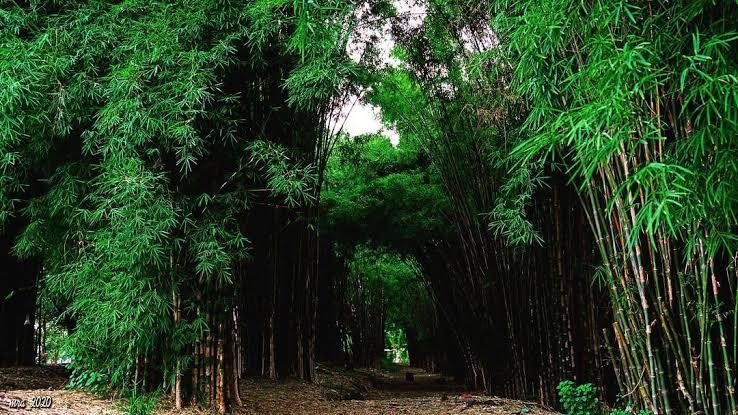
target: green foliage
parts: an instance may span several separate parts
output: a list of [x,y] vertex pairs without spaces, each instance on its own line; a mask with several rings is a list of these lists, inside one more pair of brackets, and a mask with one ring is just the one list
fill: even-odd
[[424,160],[422,152],[412,140],[402,140],[394,147],[386,137],[371,135],[352,138],[341,137],[328,163],[325,181],[321,194],[325,232],[336,242],[334,251],[345,264],[348,272],[348,300],[355,314],[348,323],[352,328],[354,342],[371,331],[369,322],[363,323],[364,319],[377,319],[376,324],[384,324],[378,330],[385,340],[377,339],[376,348],[388,348],[400,351],[402,361],[408,361],[407,346],[403,331],[409,327],[418,332],[420,337],[429,336],[424,318],[428,313],[430,301],[416,263],[412,255],[420,243],[446,233],[443,216],[447,201],[435,173]]
[[131,415],[149,415],[153,413],[156,407],[159,394],[157,390],[156,392],[145,394],[138,393],[140,394],[133,393],[127,400],[126,406],[123,409],[126,414]]
[[444,17],[433,14],[424,23],[423,29],[433,42],[430,46],[414,38],[408,41],[413,55],[405,54],[404,66],[376,71],[368,97],[369,101],[381,107],[384,120],[396,126],[403,140],[411,141],[429,157],[438,180],[456,211],[468,211],[496,236],[513,246],[525,246],[542,240],[527,216],[535,189],[542,185],[540,165],[534,163],[529,166],[513,166],[508,153],[519,138],[513,134],[518,121],[516,116],[503,117],[500,112],[507,104],[511,113],[518,111],[519,103],[509,97],[488,94],[495,90],[492,78],[499,74],[474,72],[480,77],[471,78],[458,73],[472,70],[471,65],[479,65],[477,59],[489,53],[481,52],[464,59],[464,52],[441,52],[452,56],[444,68],[448,73],[426,62],[427,54],[441,53],[434,48],[446,48],[459,42],[454,33],[448,33]]
[[[736,410],[735,397],[719,398],[718,390],[732,391],[731,370],[712,371],[716,360],[730,369],[738,344],[723,320],[737,319],[730,270],[714,272],[738,251],[738,56],[737,8],[734,2],[682,1],[647,3],[639,1],[491,0],[470,9],[466,3],[431,0],[424,3],[427,15],[419,27],[395,30],[397,67],[362,67],[345,56],[350,37],[364,24],[359,2],[262,0],[16,2],[0,0],[0,227],[10,216],[22,214],[27,224],[14,247],[16,255],[42,261],[41,312],[74,323],[75,328],[59,347],[59,333],[50,329],[50,350],[65,349],[73,361],[70,385],[101,393],[113,388],[138,390],[133,380],[140,358],[160,352],[163,376],[169,385],[180,365],[189,366],[188,347],[210,329],[197,311],[173,321],[173,299],[184,293],[183,309],[193,311],[204,304],[187,290],[199,289],[219,311],[229,308],[239,284],[238,268],[249,258],[245,219],[255,203],[292,211],[298,221],[313,207],[320,207],[326,229],[347,269],[350,302],[383,315],[389,345],[403,347],[402,333],[430,303],[416,256],[462,238],[465,252],[454,259],[466,266],[471,289],[489,285],[491,251],[501,255],[506,265],[515,249],[543,242],[529,213],[549,171],[562,172],[578,186],[591,223],[595,225],[603,263],[597,277],[610,292],[617,319],[627,337],[644,329],[646,339],[625,339],[648,374],[649,394],[637,405],[683,409]],[[367,88],[365,100],[381,107],[384,121],[398,129],[401,139],[397,147],[381,136],[335,137],[328,126],[359,78]],[[562,403],[571,414],[601,412],[594,387],[563,382],[558,386]],[[675,381],[655,377],[690,372],[689,354],[698,351],[702,359],[687,392],[655,394]],[[391,1],[367,4],[374,18],[400,19]],[[151,411],[151,399],[133,394],[130,413]],[[651,344],[652,326],[657,347],[666,357],[657,366]],[[674,322],[669,315],[695,316]]]
[[74,356],[71,356],[72,362],[70,365],[72,371],[67,388],[74,388],[81,389],[100,395],[104,394],[109,391],[108,379],[102,374],[92,369],[82,367],[75,363]]
[[[385,248],[362,245],[357,245],[346,260],[347,274],[347,300],[351,315],[346,321],[353,352],[360,364],[381,364],[384,359],[397,359],[408,364],[409,358],[405,329],[411,329],[420,332],[420,336],[427,335],[422,316],[427,313],[430,306],[430,299],[423,283],[419,277],[417,265],[412,257],[406,257]],[[393,350],[393,356],[386,356],[385,349]]]
[[[385,327],[385,349],[389,349],[393,351],[392,361],[399,360],[399,362],[406,365],[409,363],[409,359],[407,347],[407,341],[404,330],[400,327],[396,327],[394,324],[390,324],[390,327]],[[390,313],[390,320],[394,320],[397,318]]]
[[386,314],[385,319],[385,325],[394,336],[388,336],[387,341],[395,340],[397,345],[404,345],[404,332],[399,328],[414,324],[416,319],[417,307],[421,306],[429,301],[422,282],[418,280],[417,269],[411,258],[404,258],[396,253],[382,248],[373,248],[363,245],[357,247],[348,262],[349,282],[357,295],[363,295],[363,302],[381,304]]
[[[353,3],[295,5],[295,10],[282,1],[225,2],[217,0],[178,1],[131,1],[120,2],[94,1],[35,3],[0,1],[0,108],[0,225],[11,215],[23,214],[28,223],[14,248],[18,256],[40,260],[44,270],[40,285],[45,308],[76,326],[65,342],[74,370],[70,385],[94,390],[138,388],[132,383],[137,362],[145,356],[160,354],[162,376],[170,382],[176,367],[189,365],[189,346],[209,329],[198,312],[187,313],[175,324],[172,317],[173,297],[182,296],[182,310],[197,310],[201,305],[191,289],[206,294],[217,311],[229,306],[238,276],[234,270],[248,259],[249,242],[244,233],[244,219],[257,195],[272,204],[300,211],[317,203],[319,165],[313,158],[315,142],[338,89],[354,73],[341,42],[345,42]],[[284,137],[267,129],[271,119],[281,116],[295,123],[293,136]],[[148,404],[136,397],[132,407],[145,408]]]
[[314,190],[316,186],[317,178],[315,172],[315,166],[311,165],[302,166],[293,162],[286,148],[276,144],[260,140],[256,140],[249,145],[247,149],[251,154],[249,162],[258,169],[262,170],[273,195],[282,197],[289,207],[307,206],[315,201]]
[[597,396],[599,391],[591,384],[574,385],[574,382],[566,380],[559,383],[557,388],[560,400],[567,414],[572,415],[599,415],[602,413],[601,404]]
[[[637,217],[633,233],[644,231],[651,233],[663,227],[673,235],[704,239],[713,251],[721,246],[735,251],[735,226],[738,216],[738,170],[734,162],[736,150],[734,137],[738,129],[738,62],[735,51],[738,34],[730,24],[738,14],[736,5],[686,2],[664,3],[655,8],[634,1],[620,2],[596,1],[587,6],[575,1],[492,2],[495,26],[501,39],[501,58],[516,63],[512,85],[527,101],[530,108],[525,127],[530,136],[516,148],[516,153],[528,157],[555,151],[566,157],[573,178],[579,185],[586,186],[602,167],[621,154],[628,155],[634,164],[622,183],[615,184],[620,195],[641,193],[644,199],[635,205]],[[650,149],[651,157],[641,154],[644,148]],[[669,108],[673,100],[679,101],[678,108]],[[691,225],[700,222],[699,232]]]
[[591,383],[576,385],[573,381],[566,380],[560,382],[557,388],[561,404],[568,415],[603,415],[606,413],[610,415],[650,415],[653,413],[649,410],[641,410],[637,412],[624,409],[614,409],[608,412],[605,407],[599,400],[598,396],[599,392]]
[[344,137],[337,143],[335,151],[329,160],[321,198],[325,213],[324,218],[327,230],[333,232],[337,239],[354,243],[370,239],[397,249],[401,251],[418,238],[429,238],[444,231],[442,212],[446,209],[447,201],[436,175],[421,159],[421,151],[410,141],[403,140],[394,148],[388,139],[380,136],[365,136],[355,138]]
[[[714,263],[733,263],[738,246],[738,167],[736,163],[738,123],[738,37],[734,23],[738,17],[736,2],[690,1],[671,2],[536,0],[513,2],[502,0],[489,2],[490,21],[501,41],[494,58],[513,69],[508,87],[527,103],[519,140],[512,153],[522,165],[534,160],[546,163],[554,159],[578,188],[612,284],[607,284],[613,304],[613,319],[628,347],[616,362],[619,371],[632,374],[620,387],[626,391],[645,386],[647,393],[632,393],[636,406],[666,412],[735,412],[738,405],[733,391],[736,341],[730,345],[721,339],[735,337],[736,321],[734,271],[712,269]],[[699,373],[687,377],[691,366],[689,354],[670,351],[700,349],[707,361],[696,369]],[[647,368],[649,376],[640,383],[636,367]],[[665,287],[678,287],[666,305],[664,294],[673,290]],[[669,316],[697,316],[675,322]],[[733,321],[724,323],[725,315],[732,315]]]
[[66,357],[66,353],[64,345],[68,336],[68,331],[53,322],[47,323],[44,329],[44,350],[46,354],[44,363],[55,362],[63,359]]

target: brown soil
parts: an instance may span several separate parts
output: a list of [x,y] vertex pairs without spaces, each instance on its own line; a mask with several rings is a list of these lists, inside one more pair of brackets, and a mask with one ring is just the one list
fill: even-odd
[[[323,365],[318,368],[316,384],[293,380],[273,381],[257,378],[246,378],[241,381],[241,397],[245,406],[233,410],[233,414],[264,415],[398,415],[403,414],[432,415],[475,415],[484,414],[507,415],[519,413],[526,407],[531,415],[557,415],[530,403],[485,396],[480,393],[466,392],[463,387],[444,377],[417,369],[410,369],[394,373],[366,369],[349,371],[336,367]],[[0,413],[65,415],[69,414],[120,415],[122,404],[121,400],[99,399],[85,392],[65,390],[66,374],[62,368],[10,368],[0,369]],[[191,415],[207,414],[209,411],[191,406],[182,411],[174,411],[170,401],[163,399],[156,413],[160,415],[186,414]],[[32,397],[49,396],[54,400],[50,409],[30,408]],[[25,409],[9,409],[10,399],[24,399],[29,406]],[[412,373],[413,381],[406,381],[406,372]]]
[[[80,391],[66,390],[67,378],[66,368],[49,366],[50,367],[22,367],[0,368],[0,413],[60,415],[75,414],[95,415],[122,414],[115,409],[115,402],[111,400],[98,399],[93,395]],[[51,397],[51,408],[31,408],[34,398]],[[26,409],[10,408],[10,400],[23,400],[26,405]]]
[[58,366],[43,366],[41,367],[20,367],[0,368],[0,391],[8,390],[49,389],[62,389],[67,383],[67,371],[64,367]]

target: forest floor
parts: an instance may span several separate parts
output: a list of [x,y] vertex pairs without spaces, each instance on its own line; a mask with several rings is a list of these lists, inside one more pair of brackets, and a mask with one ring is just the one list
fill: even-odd
[[[317,382],[311,384],[294,380],[272,381],[259,378],[244,378],[241,383],[241,397],[244,405],[233,410],[233,414],[264,415],[402,415],[406,414],[431,415],[477,415],[482,414],[505,415],[524,413],[535,415],[555,415],[555,412],[548,411],[530,403],[486,396],[481,393],[469,392],[448,378],[414,369],[391,372],[370,369],[346,370],[339,367],[322,365],[318,367]],[[67,377],[63,368],[45,367],[26,368],[0,368],[0,413],[62,415],[120,415],[124,404],[122,400],[98,398],[85,392],[66,390]],[[156,415],[184,414],[189,415],[203,415],[211,412],[191,407],[179,412],[172,409],[171,401],[161,399]],[[53,398],[52,408],[30,408],[32,398],[46,396]],[[23,399],[29,406],[25,409],[10,409],[10,399]],[[412,373],[413,381],[405,381],[406,372]]]

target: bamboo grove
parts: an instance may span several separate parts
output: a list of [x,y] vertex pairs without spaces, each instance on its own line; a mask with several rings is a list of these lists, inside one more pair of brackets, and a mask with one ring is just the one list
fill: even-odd
[[[603,275],[612,304],[613,320],[606,334],[620,389],[633,393],[629,397],[657,413],[685,413],[700,410],[713,413],[735,413],[736,288],[735,269],[736,191],[735,136],[737,124],[736,35],[730,22],[735,20],[736,4],[688,2],[653,4],[596,2],[588,6],[563,1],[554,11],[546,4],[520,5],[520,9],[503,5],[497,10],[503,41],[516,45],[515,83],[526,97],[530,110],[525,126],[532,134],[516,151],[527,157],[553,149],[578,188],[595,239]],[[536,81],[561,80],[551,91]],[[557,32],[542,38],[540,30]]]
[[[176,2],[8,2],[2,2],[0,77],[2,86],[0,218],[14,218],[7,228],[14,255],[39,266],[41,273],[16,288],[37,288],[46,300],[38,321],[47,316],[69,327],[67,347],[73,370],[71,385],[103,392],[109,390],[129,396],[161,389],[172,391],[176,408],[190,402],[211,406],[221,412],[239,401],[238,378],[248,371],[270,377],[293,375],[306,379],[314,378],[317,265],[317,217],[319,182],[331,142],[330,113],[340,107],[343,94],[337,89],[353,68],[342,52],[353,11],[346,4],[324,5],[307,11],[297,4],[270,1],[239,3],[216,1]],[[34,300],[17,292],[16,308]],[[9,342],[7,355],[18,345]]]
[[[596,384],[608,402],[657,414],[737,414],[738,304],[738,4],[734,1],[539,0],[313,1],[0,1],[0,222],[3,231],[0,260],[11,277],[2,279],[2,321],[12,335],[0,343],[1,365],[30,364],[41,353],[48,321],[70,332],[64,346],[72,359],[73,386],[126,396],[159,391],[171,394],[176,408],[192,403],[225,412],[240,401],[239,379],[245,376],[318,378],[317,360],[378,367],[389,343],[405,342],[410,365],[457,376],[475,389],[557,406],[556,385],[565,379]],[[343,118],[357,99],[377,107],[385,124],[398,132],[399,143],[377,134],[352,137],[343,132]],[[381,49],[388,38],[394,46],[387,57]]]
[[[735,413],[736,287],[735,260],[736,198],[736,61],[735,3],[690,2],[659,4],[632,2],[501,2],[477,3],[424,2],[426,15],[420,27],[399,14],[391,29],[401,66],[384,70],[369,95],[401,132],[417,140],[434,165],[451,207],[445,219],[456,233],[448,238],[440,253],[426,247],[414,254],[426,267],[422,273],[460,341],[470,382],[513,396],[533,396],[552,402],[552,383],[564,376],[594,380],[619,391],[618,399],[656,413]],[[610,301],[609,311],[602,308],[604,297]],[[514,356],[501,362],[499,355]]]

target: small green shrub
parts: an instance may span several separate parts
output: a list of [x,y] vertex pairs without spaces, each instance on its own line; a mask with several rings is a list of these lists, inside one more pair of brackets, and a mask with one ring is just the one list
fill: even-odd
[[577,386],[571,381],[567,380],[559,383],[557,388],[560,400],[567,414],[572,415],[602,415],[601,404],[597,396],[597,390],[593,385],[588,383]]
[[147,394],[141,394],[133,393],[127,400],[127,404],[123,411],[129,415],[148,415],[152,414],[156,406],[159,393],[158,392]]
[[604,415],[607,413],[609,415],[653,415],[650,410],[641,410],[637,413],[629,410],[621,409],[613,409],[608,413],[597,397],[597,390],[593,385],[588,383],[577,386],[574,382],[567,380],[560,382],[557,388],[560,400],[565,410],[568,415]]
[[108,381],[105,375],[85,367],[75,365],[74,359],[71,365],[72,371],[69,382],[67,386],[68,389],[80,389],[99,395],[104,395],[108,390]]

